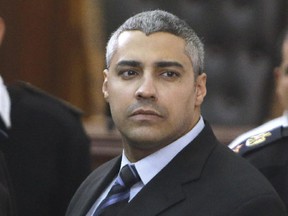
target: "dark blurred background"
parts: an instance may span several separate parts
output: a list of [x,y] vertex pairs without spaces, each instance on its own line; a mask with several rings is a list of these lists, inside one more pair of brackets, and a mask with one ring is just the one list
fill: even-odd
[[[0,50],[0,73],[8,84],[20,79],[27,81],[81,108],[85,113],[85,121],[90,134],[109,134],[108,128],[112,128],[107,112],[107,107],[103,99],[101,91],[102,79],[102,72],[104,65],[105,44],[112,31],[116,29],[124,20],[132,15],[141,11],[160,8],[171,12],[186,20],[195,30],[202,39],[205,45],[206,55],[206,71],[208,75],[208,94],[203,107],[203,114],[212,124],[217,129],[224,129],[217,133],[227,143],[233,136],[270,118],[280,115],[282,111],[274,95],[273,74],[273,67],[278,64],[278,49],[281,39],[281,34],[288,21],[288,0],[282,0],[122,0],[5,0],[0,0],[1,15],[5,20],[7,28],[6,37]],[[235,129],[234,133],[229,133]]]

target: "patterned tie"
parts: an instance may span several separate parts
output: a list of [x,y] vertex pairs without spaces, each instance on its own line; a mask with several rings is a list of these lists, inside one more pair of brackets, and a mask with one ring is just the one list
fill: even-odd
[[130,194],[130,188],[135,184],[140,181],[140,178],[134,165],[125,165],[121,170],[114,184],[106,197],[100,204],[93,215],[94,216],[115,216],[128,202]]

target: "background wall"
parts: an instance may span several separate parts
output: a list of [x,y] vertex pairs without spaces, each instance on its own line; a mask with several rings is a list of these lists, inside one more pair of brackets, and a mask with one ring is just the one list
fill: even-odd
[[[20,79],[31,83],[45,90],[54,95],[64,99],[83,109],[88,116],[96,113],[100,113],[99,106],[96,106],[97,96],[95,98],[95,83],[98,84],[93,75],[89,71],[91,67],[90,58],[94,55],[94,61],[101,65],[99,68],[103,67],[96,55],[102,56],[101,44],[91,53],[91,45],[87,46],[90,34],[89,29],[90,14],[92,16],[91,10],[93,9],[93,16],[98,17],[99,26],[95,23],[95,29],[101,29],[100,24],[101,17],[98,13],[99,8],[96,3],[91,7],[88,5],[89,1],[83,0],[8,0],[0,0],[0,7],[1,15],[4,19],[7,27],[5,38],[3,45],[0,50],[0,68],[1,74],[7,83],[12,83]],[[100,37],[101,32],[95,36]]]

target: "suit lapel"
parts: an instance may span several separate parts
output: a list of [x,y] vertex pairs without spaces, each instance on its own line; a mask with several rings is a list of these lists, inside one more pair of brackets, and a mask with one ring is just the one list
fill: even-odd
[[122,212],[121,216],[128,215],[146,216],[151,215],[156,215],[173,205],[174,205],[186,199],[185,195],[183,192],[183,184],[192,184],[200,179],[205,164],[208,159],[211,152],[216,145],[217,141],[212,131],[208,125],[206,125],[202,132],[186,147],[160,172],[143,188],[129,204],[126,209]]
[[115,177],[119,170],[121,158],[120,156],[99,167],[97,171],[98,172],[93,172],[85,181],[80,187],[77,192],[78,196],[77,200],[72,199],[71,203],[75,202],[75,206],[74,204],[73,209],[70,209],[69,212],[73,212],[73,214],[78,215],[86,215],[95,202],[99,197],[103,191],[113,179]]

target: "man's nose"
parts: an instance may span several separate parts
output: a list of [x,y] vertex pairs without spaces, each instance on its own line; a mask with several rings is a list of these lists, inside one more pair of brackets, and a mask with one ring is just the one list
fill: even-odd
[[157,99],[157,95],[156,82],[153,77],[147,76],[143,76],[142,80],[141,80],[140,84],[135,93],[136,98],[139,99],[151,99],[155,100]]

